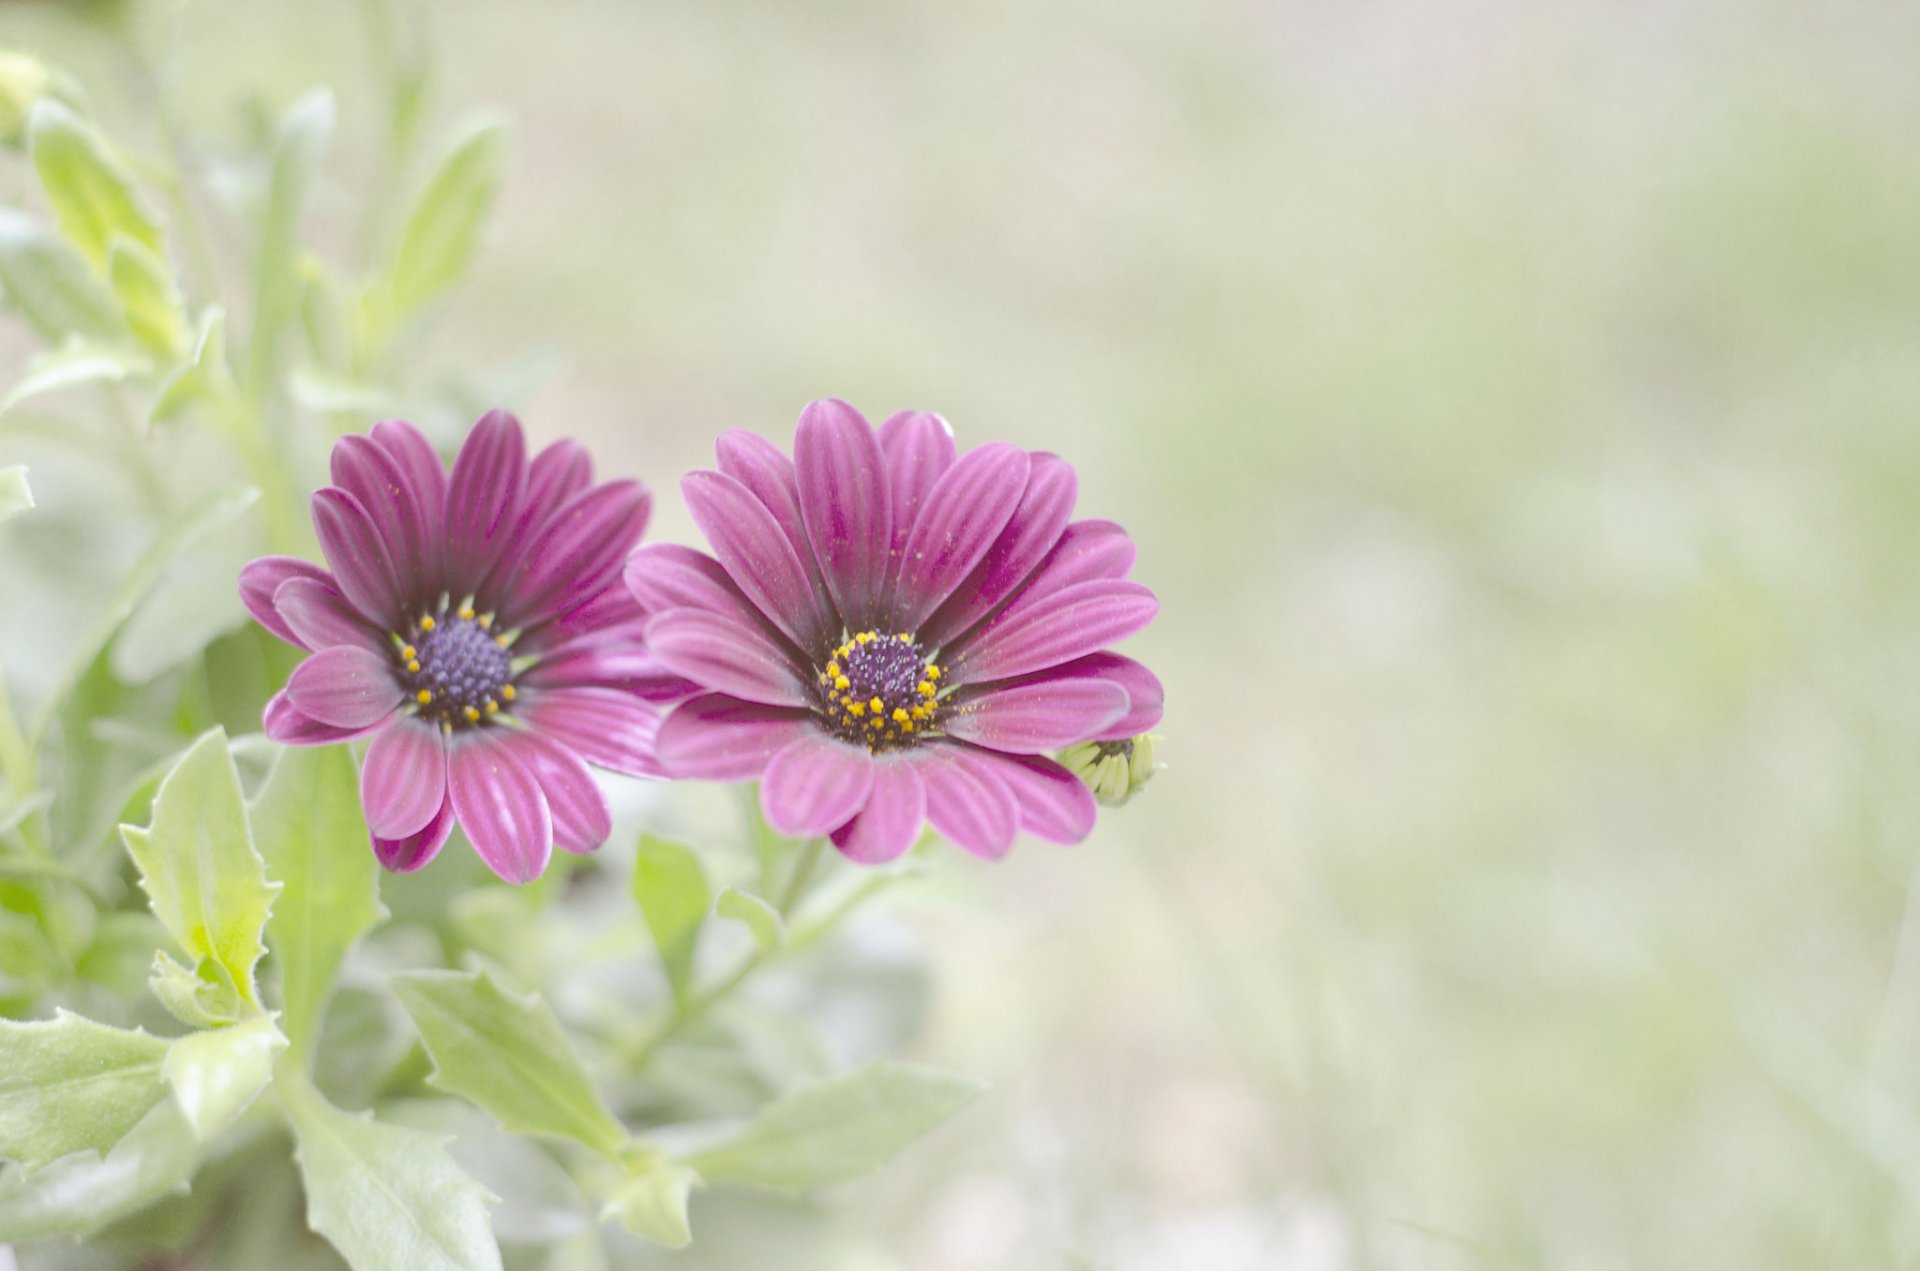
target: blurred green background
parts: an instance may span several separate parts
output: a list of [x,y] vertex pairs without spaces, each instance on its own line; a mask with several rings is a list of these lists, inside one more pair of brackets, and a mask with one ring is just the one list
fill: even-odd
[[[785,439],[809,397],[946,413],[965,443],[1002,437],[1065,454],[1081,471],[1081,511],[1128,524],[1164,612],[1132,646],[1169,688],[1161,779],[1076,849],[1028,842],[997,868],[951,856],[897,924],[934,962],[935,1012],[917,1054],[991,1079],[993,1093],[891,1170],[832,1196],[837,1234],[780,1264],[859,1268],[1864,1268],[1920,1263],[1920,897],[1920,527],[1920,8],[1892,4],[981,0],[943,4],[465,0],[407,8],[204,0],[131,7],[173,113],[207,135],[241,137],[310,86],[333,84],[344,112],[329,175],[342,191],[381,176],[384,65],[429,53],[434,124],[486,106],[513,120],[514,154],[493,248],[447,321],[441,345],[483,368],[546,353],[549,375],[512,392],[536,435],[577,435],[657,491],[656,538],[695,538],[673,484],[730,425]],[[151,124],[150,86],[89,4],[1,4],[0,37],[66,64],[122,136]],[[321,191],[317,229],[349,256],[358,228]],[[727,1265],[726,1231],[707,1225],[702,1265]]]

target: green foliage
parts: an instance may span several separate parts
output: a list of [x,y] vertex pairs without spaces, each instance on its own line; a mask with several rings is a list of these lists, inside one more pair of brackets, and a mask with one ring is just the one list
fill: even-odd
[[297,313],[300,297],[298,223],[315,172],[329,145],[336,115],[332,94],[323,90],[302,96],[288,111],[279,128],[271,156],[269,185],[255,270],[256,286],[248,375],[255,400],[260,400],[279,373],[282,339]]
[[42,336],[57,343],[74,337],[95,341],[116,341],[128,335],[115,295],[89,267],[84,257],[66,240],[16,208],[0,207],[0,285],[10,306],[36,328]]
[[499,189],[505,161],[506,135],[504,125],[489,122],[474,125],[445,152],[407,215],[398,248],[388,277],[386,298],[393,324],[401,325],[448,290],[464,276],[479,248],[483,231]]
[[722,889],[714,904],[714,915],[740,922],[748,928],[762,952],[772,952],[782,945],[786,937],[784,920],[778,910],[758,896],[734,887]]
[[107,268],[107,278],[130,330],[157,358],[170,359],[182,352],[187,336],[184,302],[177,282],[164,259],[137,240],[121,234],[112,239]]
[[199,1144],[175,1104],[166,1100],[154,1106],[104,1155],[89,1153],[68,1156],[31,1175],[17,1166],[0,1175],[0,1244],[60,1236],[78,1237],[90,1234],[184,1188],[202,1160]]
[[27,470],[23,464],[0,468],[0,523],[32,508],[34,503],[26,475]]
[[117,1029],[60,1010],[52,1020],[26,1023],[0,1019],[0,1159],[15,1160],[32,1170],[76,1151],[109,1151],[167,1093],[160,1071],[168,1049],[166,1042],[141,1031]]
[[233,1026],[188,1034],[171,1044],[161,1071],[182,1113],[196,1137],[205,1143],[221,1133],[252,1103],[271,1077],[275,1056],[287,1047],[287,1040],[266,1015],[257,1015]]
[[711,907],[709,884],[699,858],[690,848],[649,833],[641,836],[634,867],[633,888],[676,1000],[684,1000],[688,993],[701,927]]
[[683,1248],[692,1241],[692,1233],[687,1211],[692,1191],[703,1183],[699,1171],[683,1164],[658,1159],[633,1174],[615,1189],[601,1211],[602,1221],[616,1221],[635,1234],[654,1243],[670,1248]]
[[161,251],[161,219],[135,184],[123,161],[93,128],[58,102],[44,99],[34,107],[27,127],[34,165],[64,234],[79,248],[97,270],[105,270],[114,238],[123,234],[154,252]]

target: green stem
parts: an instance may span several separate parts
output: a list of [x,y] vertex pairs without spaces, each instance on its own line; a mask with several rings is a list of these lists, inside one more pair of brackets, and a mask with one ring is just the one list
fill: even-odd
[[822,855],[825,841],[821,839],[813,839],[802,847],[776,905],[783,918],[789,915],[802,897]]

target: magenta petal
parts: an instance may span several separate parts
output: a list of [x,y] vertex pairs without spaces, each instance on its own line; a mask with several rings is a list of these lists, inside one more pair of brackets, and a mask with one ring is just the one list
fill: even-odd
[[758,607],[744,594],[717,560],[693,549],[677,544],[647,544],[636,549],[628,559],[622,579],[641,610],[649,616],[690,608],[708,611],[732,622],[751,625],[785,642]]
[[951,465],[927,497],[927,506],[912,528],[900,565],[889,626],[908,631],[916,630],[973,570],[1001,534],[1020,503],[1028,483],[1030,461],[1027,452],[1001,441],[973,448]]
[[300,578],[321,582],[331,587],[334,581],[330,573],[307,561],[285,556],[270,556],[254,560],[244,567],[239,576],[239,593],[244,605],[257,622],[284,642],[305,647],[273,605],[273,598],[279,587],[291,579]]
[[611,641],[568,646],[544,658],[521,675],[517,683],[523,687],[546,688],[597,687],[618,689],[652,702],[677,702],[702,691],[698,685],[667,669],[661,661],[636,642]]
[[524,494],[527,475],[525,438],[519,421],[507,411],[493,410],[482,416],[468,436],[453,464],[447,497],[446,540],[450,590],[460,593],[477,585],[505,548]]
[[992,772],[1012,793],[1018,808],[1021,828],[1036,836],[1057,843],[1078,843],[1090,832],[1097,818],[1097,804],[1089,787],[1060,764],[1041,756],[1004,754],[979,749],[966,756],[972,764]]
[[[730,429],[717,438],[715,449],[720,472],[737,480],[763,504],[792,547],[806,575],[811,593],[826,604],[827,590],[816,556],[806,531],[800,505],[798,483],[793,462],[773,444],[757,434],[741,429]],[[823,614],[823,623],[831,632],[840,626],[838,614]]]
[[401,840],[415,834],[429,823],[447,798],[446,742],[436,725],[417,716],[399,719],[374,738],[363,760],[360,777],[361,800],[371,833],[378,839]]
[[1074,584],[1027,606],[1017,603],[967,638],[963,645],[942,655],[951,668],[950,684],[1002,679],[1047,668],[1099,650],[1140,630],[1159,612],[1154,593],[1139,583],[1108,579]]
[[1097,736],[1128,711],[1129,696],[1120,685],[1101,679],[1051,678],[1009,687],[995,688],[942,713],[942,727],[948,735],[998,751],[1033,753],[1065,747]]
[[447,473],[438,453],[424,435],[408,421],[393,419],[376,423],[370,433],[372,439],[394,457],[405,475],[409,491],[418,504],[430,532],[429,540],[436,542],[444,526],[447,489]]
[[1014,594],[1010,608],[1032,603],[1059,590],[1089,581],[1123,579],[1134,563],[1137,549],[1122,527],[1112,521],[1088,520],[1069,524],[1055,545]]
[[583,446],[569,438],[551,443],[532,459],[529,465],[525,501],[529,507],[552,511],[589,487],[592,482],[592,464],[590,454]]
[[831,838],[837,849],[847,858],[861,864],[881,864],[896,859],[915,843],[925,817],[926,797],[924,785],[915,765],[906,755],[898,753],[876,756],[873,763],[873,785],[864,806],[853,819],[832,832]]
[[515,653],[537,653],[578,642],[597,642],[608,639],[636,639],[644,624],[644,613],[623,584],[616,582],[585,598],[573,607],[527,628],[515,645]]
[[489,729],[456,736],[451,743],[448,766],[449,789],[455,815],[482,860],[503,880],[514,883],[527,883],[544,872],[553,848],[553,826],[548,804],[535,772],[502,737],[492,736]]
[[367,513],[389,554],[394,571],[406,595],[422,596],[439,591],[438,575],[429,557],[440,535],[439,521],[427,522],[427,509],[414,494],[410,480],[398,457],[368,436],[350,435],[336,442],[330,459],[334,484],[354,497]]
[[611,816],[606,797],[584,762],[569,748],[540,733],[522,730],[505,734],[505,742],[533,772],[545,796],[552,821],[556,847],[581,855],[597,850],[611,833]]
[[350,741],[378,731],[383,728],[398,710],[361,727],[340,727],[324,724],[304,714],[294,707],[284,690],[270,699],[263,713],[262,730],[274,741],[289,745],[322,745]]
[[445,796],[427,824],[418,831],[399,839],[383,839],[376,835],[371,836],[372,846],[377,858],[386,869],[398,873],[412,872],[426,865],[436,856],[450,836],[456,820],[451,796]]
[[631,775],[653,777],[665,776],[655,755],[655,741],[660,725],[660,708],[637,696],[616,689],[600,687],[567,687],[524,692],[515,711],[532,727],[573,750],[586,762]]
[[819,734],[817,719],[810,713],[746,702],[720,694],[708,694],[685,701],[666,716],[659,728],[657,744],[660,764],[674,777],[720,781],[746,780],[760,777],[774,754],[795,741]]
[[821,836],[846,823],[863,807],[873,786],[873,759],[867,749],[823,734],[797,739],[774,754],[766,767],[761,786],[761,808],[770,826],[781,834],[796,837]]
[[889,586],[898,573],[908,537],[923,508],[929,492],[956,457],[957,451],[952,429],[941,416],[928,412],[902,411],[886,419],[877,432],[888,469],[891,504],[891,530],[889,538]]
[[745,700],[776,706],[810,707],[816,698],[813,689],[784,650],[759,633],[754,627],[704,611],[690,608],[662,614],[647,624],[645,645],[668,668],[710,689]]
[[548,611],[566,609],[607,587],[619,574],[626,557],[645,528],[651,502],[645,490],[635,482],[622,480],[593,487],[574,496],[543,523],[510,570],[487,581],[488,596],[497,598],[501,623],[515,627]]
[[356,498],[339,488],[327,487],[316,492],[311,499],[312,523],[340,590],[369,621],[383,628],[395,625],[406,613],[408,599],[386,544],[369,514]]
[[964,745],[944,745],[914,752],[926,788],[927,817],[935,829],[969,853],[987,859],[998,859],[1010,849],[1019,825],[1018,807],[1009,788],[984,765],[976,765],[968,756],[972,748]]
[[1017,508],[999,535],[967,578],[951,589],[951,596],[920,628],[924,642],[938,646],[989,616],[1001,603],[1018,591],[1062,540],[1077,496],[1077,477],[1071,466],[1048,452],[1032,452],[1026,486]]
[[320,650],[298,665],[289,678],[285,695],[298,712],[323,724],[341,728],[364,728],[387,716],[402,704],[402,691],[387,660],[362,647],[342,645]]
[[1164,702],[1164,689],[1159,679],[1146,667],[1133,659],[1109,652],[1100,652],[1071,662],[1043,674],[1091,677],[1115,683],[1125,690],[1129,698],[1129,709],[1104,729],[1090,736],[1087,740],[1118,740],[1137,736],[1153,728],[1162,720]]
[[822,648],[830,631],[827,612],[821,603],[824,598],[813,591],[797,554],[766,508],[743,484],[721,473],[702,470],[687,474],[680,485],[691,515],[733,581],[762,612],[804,649]]
[[846,402],[831,399],[813,402],[800,415],[793,447],[803,520],[827,586],[848,631],[874,628],[879,619],[879,593],[885,574],[892,528],[889,478],[878,440],[864,418]]
[[383,637],[373,629],[340,592],[327,583],[308,577],[295,577],[287,580],[274,592],[273,605],[289,629],[303,646],[316,651],[337,645],[353,645],[377,652],[382,648]]

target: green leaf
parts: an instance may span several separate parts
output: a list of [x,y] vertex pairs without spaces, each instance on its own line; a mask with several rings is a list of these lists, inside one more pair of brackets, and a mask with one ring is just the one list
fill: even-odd
[[271,1078],[274,1058],[288,1043],[269,1017],[261,1014],[232,1027],[191,1033],[172,1042],[161,1071],[195,1136],[203,1142],[211,1140],[243,1113]]
[[63,232],[98,269],[104,270],[113,236],[121,233],[158,252],[161,245],[161,219],[138,191],[123,162],[104,139],[76,115],[55,101],[43,100],[33,108],[28,130],[34,165]]
[[384,913],[378,901],[378,865],[370,849],[352,756],[346,747],[285,747],[264,789],[252,806],[251,822],[270,876],[285,886],[267,924],[267,938],[279,964],[285,1031],[299,1052],[305,1054],[317,1039],[320,1017],[339,967],[350,947]]
[[0,470],[0,523],[35,506],[26,475],[27,469],[22,465],[13,465]]
[[721,892],[715,903],[714,911],[717,916],[741,922],[748,927],[760,949],[769,952],[779,947],[785,940],[784,924],[779,912],[765,900],[751,893],[729,886]]
[[191,354],[164,379],[149,411],[149,422],[163,424],[177,419],[196,404],[219,401],[237,394],[237,389],[226,355],[224,311],[217,305],[203,310]]
[[86,1236],[169,1195],[184,1191],[200,1162],[200,1146],[173,1102],[164,1100],[146,1114],[105,1156],[90,1154],[70,1156],[32,1174],[16,1166],[0,1177],[0,1245],[59,1236]]
[[33,359],[27,372],[0,401],[0,415],[9,412],[22,402],[60,390],[89,384],[116,383],[152,372],[152,364],[136,351],[118,346],[97,344],[77,339],[57,349],[47,351]]
[[303,1079],[295,1077],[275,1082],[295,1134],[297,1159],[307,1193],[309,1226],[330,1241],[356,1271],[497,1271],[502,1266],[485,1205],[492,1197],[446,1155],[444,1136],[378,1123],[367,1113],[346,1113],[329,1104]]
[[0,282],[9,304],[50,341],[59,345],[75,335],[102,342],[122,339],[128,334],[113,295],[68,242],[46,226],[14,208],[0,207]]
[[202,960],[197,971],[183,966],[162,949],[154,953],[148,986],[165,1009],[177,1019],[193,1028],[214,1028],[234,1023],[241,1016],[241,1004],[237,988],[221,968],[210,960]]
[[858,1071],[796,1089],[762,1109],[736,1137],[689,1157],[687,1162],[709,1180],[743,1181],[789,1191],[803,1191],[837,1183],[872,1170],[941,1123],[977,1095],[984,1086],[976,1080],[915,1065],[880,1061]]
[[676,1249],[685,1247],[692,1239],[687,1209],[692,1190],[704,1182],[698,1171],[677,1162],[659,1161],[650,1168],[624,1181],[611,1195],[601,1211],[601,1221],[618,1221],[630,1231],[656,1244]]
[[435,1067],[433,1084],[488,1109],[511,1132],[569,1137],[603,1153],[615,1153],[628,1136],[606,1107],[556,1018],[538,995],[522,998],[501,989],[485,972],[420,971],[393,976],[391,982],[398,998],[412,1017]]
[[161,784],[154,800],[152,824],[148,829],[122,825],[121,833],[136,863],[155,914],[188,954],[211,961],[230,976],[244,1004],[258,1006],[253,967],[264,952],[261,934],[280,884],[267,882],[261,858],[254,847],[239,782],[224,731],[216,728],[199,739]]
[[301,290],[298,263],[298,223],[312,177],[329,144],[335,120],[335,105],[330,91],[317,90],[299,98],[287,112],[276,135],[256,269],[257,284],[249,344],[249,385],[257,401],[277,379],[283,336],[298,312]]
[[388,281],[390,310],[394,324],[402,323],[459,281],[475,256],[502,178],[505,155],[505,126],[490,122],[474,126],[458,138],[440,162],[408,214]]
[[0,1158],[21,1161],[30,1171],[68,1154],[91,1149],[104,1153],[129,1132],[167,1092],[159,1071],[168,1043],[142,1031],[113,1028],[61,1010],[52,1021],[21,1022],[0,1019]]
[[647,833],[641,836],[634,869],[633,890],[653,938],[676,1001],[684,1000],[688,990],[701,926],[711,906],[709,884],[697,855],[688,847]]
[[109,249],[107,277],[126,320],[136,337],[159,355],[169,359],[179,355],[186,342],[186,325],[181,294],[168,264],[146,246],[124,235],[115,235]]

